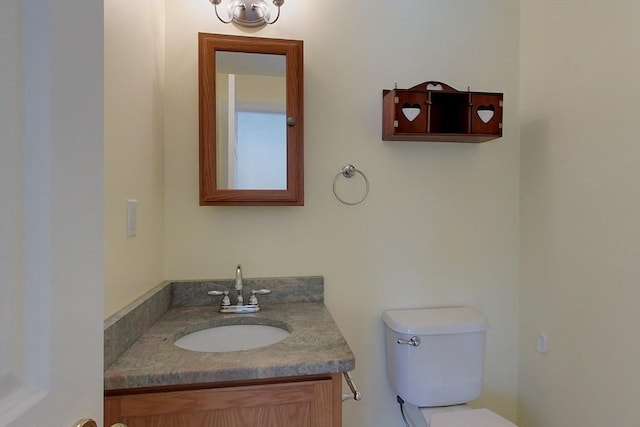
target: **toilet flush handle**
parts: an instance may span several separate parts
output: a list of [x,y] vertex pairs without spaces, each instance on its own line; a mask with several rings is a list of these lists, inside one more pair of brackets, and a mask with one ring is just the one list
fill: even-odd
[[420,346],[421,342],[420,338],[417,336],[413,336],[408,340],[403,339],[399,339],[398,338],[397,343],[403,345]]

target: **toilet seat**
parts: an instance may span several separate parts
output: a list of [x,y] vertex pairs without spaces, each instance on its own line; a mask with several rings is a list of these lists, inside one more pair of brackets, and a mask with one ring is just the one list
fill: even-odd
[[504,418],[487,409],[468,409],[456,411],[444,412],[440,412],[432,414],[430,422],[430,427],[518,427]]

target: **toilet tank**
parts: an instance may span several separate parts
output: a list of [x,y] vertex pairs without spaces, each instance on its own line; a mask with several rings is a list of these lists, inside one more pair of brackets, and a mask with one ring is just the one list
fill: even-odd
[[[386,311],[382,316],[386,326],[386,364],[387,376],[394,390],[404,401],[420,407],[442,406],[460,404],[475,400],[480,394],[482,383],[485,343],[486,321],[480,312],[470,307],[453,307],[397,310]],[[420,345],[399,344],[398,340],[410,341],[412,337],[419,337]]]

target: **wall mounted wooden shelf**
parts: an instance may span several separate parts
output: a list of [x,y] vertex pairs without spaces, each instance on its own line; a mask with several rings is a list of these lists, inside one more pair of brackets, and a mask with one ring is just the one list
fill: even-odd
[[464,142],[477,143],[502,137],[503,93],[459,91],[448,85],[435,81],[428,81],[407,89],[383,90],[383,116],[382,139],[386,141],[422,141],[445,142]]

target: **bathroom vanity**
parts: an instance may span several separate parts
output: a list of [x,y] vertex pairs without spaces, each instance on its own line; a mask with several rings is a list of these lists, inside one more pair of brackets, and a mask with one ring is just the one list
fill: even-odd
[[[105,325],[105,426],[120,422],[130,427],[173,426],[222,426],[227,427],[252,425],[281,427],[294,426],[341,426],[342,398],[341,374],[355,369],[355,358],[322,300],[322,277],[305,278],[247,279],[247,287],[272,289],[272,294],[263,298],[261,312],[249,314],[223,314],[218,312],[214,299],[207,296],[207,291],[232,286],[231,281],[172,282],[163,284],[108,320]],[[175,341],[192,332],[226,325],[267,325],[285,329],[289,334],[286,338],[269,346],[240,351],[204,352],[187,350],[174,345]]]
[[309,376],[274,379],[265,382],[245,383],[212,384],[196,389],[177,387],[162,392],[152,391],[136,394],[135,390],[123,395],[105,395],[105,426],[123,421],[128,427],[159,426],[185,426],[232,427],[236,426],[293,427],[303,426],[320,427],[341,427],[341,385],[339,373],[325,376]]

